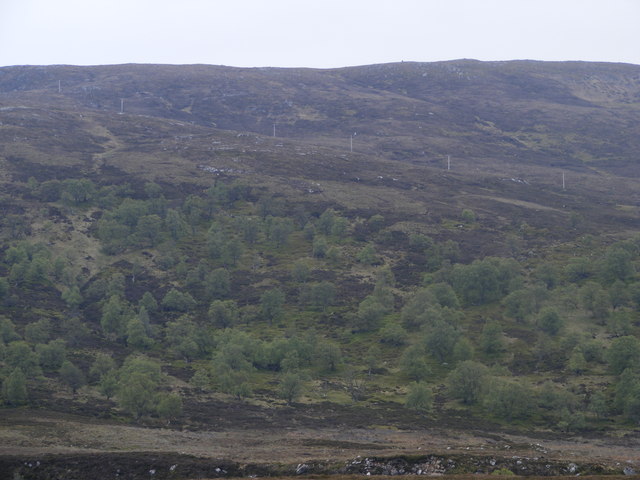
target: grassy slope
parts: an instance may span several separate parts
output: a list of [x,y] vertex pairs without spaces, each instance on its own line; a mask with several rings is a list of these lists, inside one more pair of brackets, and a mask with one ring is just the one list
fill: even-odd
[[[94,236],[87,232],[93,210],[65,209],[56,221],[25,193],[27,179],[88,177],[100,184],[130,182],[138,191],[146,180],[161,184],[172,204],[178,204],[185,193],[198,192],[218,178],[246,182],[259,191],[282,195],[290,205],[299,203],[318,215],[329,205],[345,213],[353,224],[381,212],[389,231],[428,234],[440,242],[453,239],[460,244],[464,262],[487,255],[515,256],[526,266],[534,266],[544,257],[561,263],[579,251],[592,252],[581,238],[592,233],[604,244],[637,232],[638,170],[633,152],[637,150],[637,68],[629,66],[461,64],[375,66],[337,71],[237,71],[211,67],[134,67],[3,69],[1,79],[1,157],[5,212],[24,215],[31,225],[31,236],[49,241],[55,254],[62,255],[89,281],[97,274],[117,270],[121,260],[145,262],[134,252],[114,257],[103,256]],[[384,374],[374,381],[366,415],[361,419],[357,407],[348,409],[349,424],[389,423],[403,425],[421,421],[397,408],[404,395],[406,382]],[[342,292],[336,313],[343,318],[370,289],[374,269],[352,263],[361,243],[340,245],[348,260],[330,275]],[[298,412],[301,424],[312,426],[315,418],[342,423],[339,405],[351,402],[339,386],[343,379],[328,380],[329,390],[311,388]],[[284,283],[293,259],[310,254],[304,241],[294,236],[291,249],[269,251],[246,296],[254,302],[271,277]],[[421,269],[410,266],[392,244],[380,252],[399,278],[395,294],[400,305],[420,281]],[[49,400],[46,388],[37,401],[49,408],[95,411],[103,406],[90,390],[72,399],[61,390]],[[278,329],[259,323],[254,330],[267,339],[287,330],[286,323],[332,325],[313,312],[300,312],[291,304],[287,322]],[[350,338],[344,324],[329,335],[337,338],[350,358],[359,358],[376,339],[375,333]],[[204,426],[207,408],[220,408],[225,397],[217,395],[185,404],[191,423]],[[279,404],[259,394],[245,413],[235,413],[231,418],[252,423]],[[457,419],[454,405],[451,411],[440,409],[434,420],[446,428],[468,428],[468,422]],[[479,332],[478,321],[496,314],[494,307],[467,311],[466,330]],[[167,358],[177,388],[190,374],[190,367]],[[45,295],[47,314],[58,315],[65,309],[53,290]],[[148,285],[168,285],[166,276],[146,261]],[[104,342],[97,329],[91,348],[111,349],[121,359],[127,350]],[[35,310],[18,314],[15,308],[11,311],[19,329],[39,315]],[[463,208],[473,208],[479,222],[462,227],[458,217]],[[399,351],[382,346],[381,358],[392,363]],[[62,95],[51,90],[52,80],[61,77],[65,86]],[[453,170],[446,171],[442,156],[453,151]],[[38,292],[30,291],[20,305],[35,305]],[[581,330],[581,317],[570,317],[568,330]],[[256,381],[272,389],[272,377],[261,373]],[[118,115],[116,98],[126,98],[126,114]],[[92,351],[77,351],[74,358],[88,363]],[[353,153],[348,150],[348,135],[357,130]],[[267,137],[275,120],[281,138]],[[244,256],[239,270],[248,269],[251,258]],[[278,426],[282,420],[276,413],[267,423]],[[506,332],[522,328],[505,320]],[[446,371],[432,364],[440,382]],[[549,377],[543,374],[525,380],[536,383]],[[561,172],[566,171],[567,189],[561,189]],[[603,381],[597,368],[589,382]],[[335,407],[321,407],[326,400],[337,402]],[[486,427],[478,417],[471,425]],[[312,265],[330,271],[322,261]],[[94,330],[96,318],[85,318]]]

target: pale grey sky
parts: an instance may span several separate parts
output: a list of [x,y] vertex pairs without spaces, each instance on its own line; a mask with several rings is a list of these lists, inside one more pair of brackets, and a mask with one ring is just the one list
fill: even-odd
[[190,64],[199,63],[239,66],[315,67],[324,68],[398,61],[434,61],[467,58],[486,60],[535,59],[622,62],[640,64],[640,0],[0,0],[0,66],[10,65],[152,63]]

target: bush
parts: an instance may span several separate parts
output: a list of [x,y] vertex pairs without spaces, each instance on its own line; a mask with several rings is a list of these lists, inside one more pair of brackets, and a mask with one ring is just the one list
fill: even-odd
[[189,311],[196,306],[196,302],[190,294],[186,293],[182,293],[175,289],[171,289],[165,296],[162,301],[162,305],[165,310],[183,312]]
[[430,390],[426,384],[419,382],[415,382],[410,385],[405,403],[405,407],[417,411],[427,412],[431,410],[433,401],[433,396]]
[[448,375],[448,382],[449,390],[453,397],[461,400],[466,404],[473,404],[478,402],[481,398],[488,374],[488,369],[485,365],[472,361],[463,361]]

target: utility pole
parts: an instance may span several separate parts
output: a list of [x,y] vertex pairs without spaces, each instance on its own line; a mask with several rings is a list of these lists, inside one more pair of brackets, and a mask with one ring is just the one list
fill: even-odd
[[353,139],[357,132],[354,132],[350,137],[350,152],[353,153]]
[[565,190],[565,172],[562,172],[562,189]]
[[273,126],[273,137],[276,137],[276,124],[274,121]]
[[121,108],[119,113],[122,114],[124,113],[124,99],[121,99]]
[[61,93],[61,80],[59,80],[58,83],[58,93]]
[[447,155],[447,169],[449,172],[450,168],[450,155]]

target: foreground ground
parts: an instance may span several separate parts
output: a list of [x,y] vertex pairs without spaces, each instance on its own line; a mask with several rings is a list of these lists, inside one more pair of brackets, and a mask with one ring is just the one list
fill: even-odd
[[[136,426],[96,420],[51,411],[25,411],[0,412],[0,464],[7,474],[17,468],[28,469],[35,476],[24,478],[77,478],[56,476],[59,469],[85,471],[110,469],[122,472],[122,478],[139,478],[135,472],[165,469],[177,478],[203,478],[210,471],[213,476],[291,474],[302,473],[405,473],[422,471],[426,474],[490,472],[500,468],[515,470],[517,474],[616,473],[640,471],[640,436],[635,432],[616,437],[601,436],[591,437],[534,434],[528,435],[511,432],[488,433],[478,430],[445,430],[436,426],[417,429],[403,429],[386,427],[358,428],[351,426],[299,426],[295,418],[280,428],[257,428],[193,430]],[[43,473],[47,464],[48,474],[35,475],[36,464]]]

